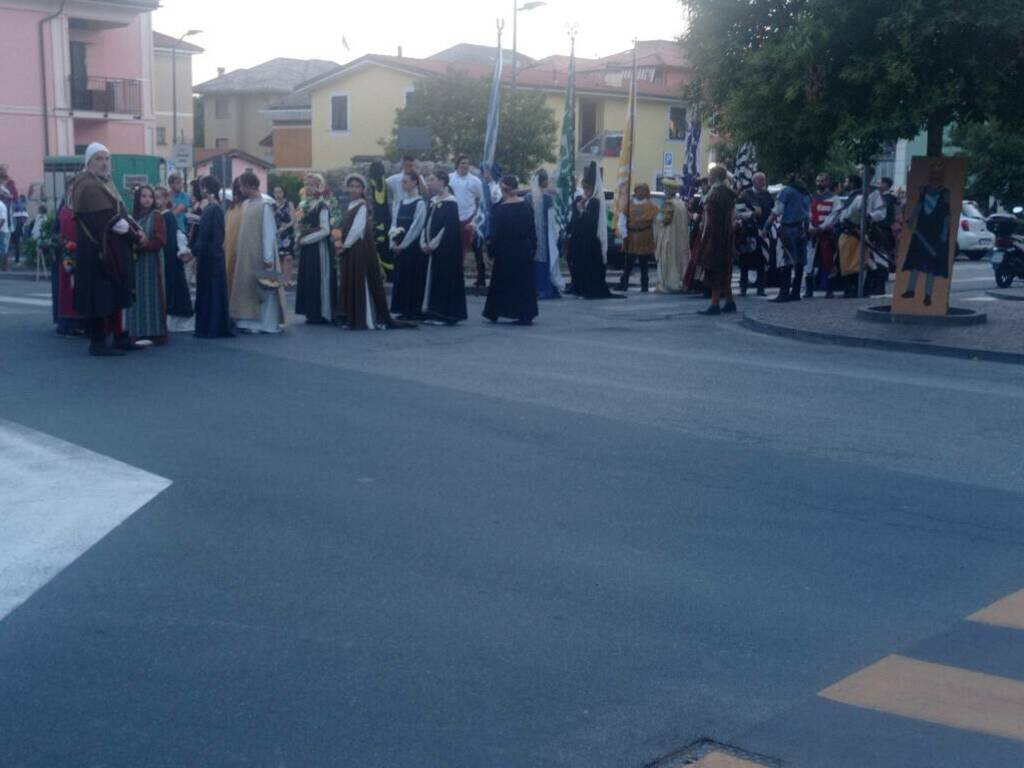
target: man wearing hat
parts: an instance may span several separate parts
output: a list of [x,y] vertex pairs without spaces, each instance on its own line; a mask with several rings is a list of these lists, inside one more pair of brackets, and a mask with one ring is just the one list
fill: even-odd
[[666,197],[659,216],[660,227],[655,254],[658,266],[659,280],[656,291],[660,293],[680,293],[683,289],[683,277],[689,264],[690,254],[689,214],[686,204],[677,196],[682,183],[675,179],[665,179],[663,183]]
[[108,149],[99,142],[88,145],[85,155],[85,169],[77,175],[73,183],[73,209],[78,231],[76,256],[74,307],[84,319],[90,338],[89,354],[100,356],[118,356],[133,348],[123,328],[121,312],[133,303],[132,247],[146,238],[125,211],[120,194],[111,178],[111,157]]

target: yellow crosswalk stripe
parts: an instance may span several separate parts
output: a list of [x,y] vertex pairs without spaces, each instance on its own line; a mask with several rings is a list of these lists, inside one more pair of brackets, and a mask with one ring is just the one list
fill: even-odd
[[765,768],[760,764],[751,762],[747,760],[736,757],[723,752],[716,751],[708,754],[701,758],[689,768]]
[[969,616],[968,620],[975,622],[1017,629],[1024,629],[1024,589],[1004,598],[989,606]]
[[819,696],[836,702],[975,732],[1024,741],[1024,682],[913,659],[898,655],[891,655],[820,692]]

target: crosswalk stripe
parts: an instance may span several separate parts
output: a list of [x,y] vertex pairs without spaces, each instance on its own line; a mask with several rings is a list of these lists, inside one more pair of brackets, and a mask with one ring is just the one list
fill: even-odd
[[891,655],[820,692],[819,696],[836,702],[956,728],[1020,741],[1024,741],[1024,682],[944,665],[921,661],[898,655]]
[[969,621],[1017,629],[1024,629],[1024,589],[1002,599],[968,617]]
[[52,304],[51,300],[36,299],[32,298],[8,297],[4,297],[0,296],[0,302],[19,305],[46,307],[50,307]]
[[168,487],[170,481],[102,455],[7,421],[0,420],[0,621],[13,610],[140,508]]

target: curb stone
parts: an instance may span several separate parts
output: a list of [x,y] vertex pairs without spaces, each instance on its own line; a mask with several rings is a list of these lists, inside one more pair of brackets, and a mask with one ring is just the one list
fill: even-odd
[[885,340],[831,333],[812,331],[775,324],[754,318],[745,312],[741,320],[741,325],[751,330],[759,333],[815,343],[893,351],[969,360],[1024,365],[1024,354],[1009,352],[1001,352],[898,340]]

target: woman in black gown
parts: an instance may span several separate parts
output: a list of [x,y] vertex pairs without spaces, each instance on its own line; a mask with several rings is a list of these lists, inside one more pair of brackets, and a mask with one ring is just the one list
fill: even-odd
[[570,228],[569,246],[573,280],[574,294],[581,298],[592,299],[624,298],[623,294],[612,293],[607,285],[604,247],[601,240],[601,228],[608,229],[602,213],[603,203],[603,190],[598,189],[596,163],[592,163],[585,172],[582,185],[584,192],[582,207],[574,210]]
[[187,241],[184,233],[179,230],[177,218],[173,212],[173,199],[169,190],[161,185],[155,188],[157,206],[164,218],[166,234],[164,249],[164,282],[169,331],[194,330],[194,308],[182,258],[191,258],[187,253]]
[[403,198],[396,209],[395,226],[389,233],[395,265],[394,280],[391,303],[391,314],[406,319],[417,319],[421,316],[426,285],[427,259],[421,248],[420,243],[427,217],[427,204],[419,194],[420,178],[417,172],[403,174],[402,182]]
[[493,259],[492,277],[482,316],[496,323],[500,317],[512,319],[518,325],[530,325],[538,313],[533,261],[537,245],[537,231],[532,208],[517,194],[518,182],[515,176],[508,175],[501,178],[500,185],[503,198],[500,204],[493,208],[488,237],[488,252]]
[[305,177],[305,196],[300,205],[298,216],[297,240],[300,250],[295,309],[295,314],[305,316],[308,324],[326,324],[334,322],[335,309],[334,305],[338,282],[337,266],[331,234],[330,207],[325,198],[326,185],[322,175],[311,173]]
[[421,246],[428,257],[426,293],[424,299],[423,310],[427,325],[453,325],[467,318],[460,221],[457,202],[449,186],[449,175],[443,171],[437,171],[428,178],[428,185],[433,195],[422,239]]
[[196,285],[195,336],[201,338],[233,337],[228,308],[227,278],[224,245],[225,227],[224,211],[218,200],[221,185],[213,176],[206,176],[201,180],[202,208],[195,248],[197,263]]

